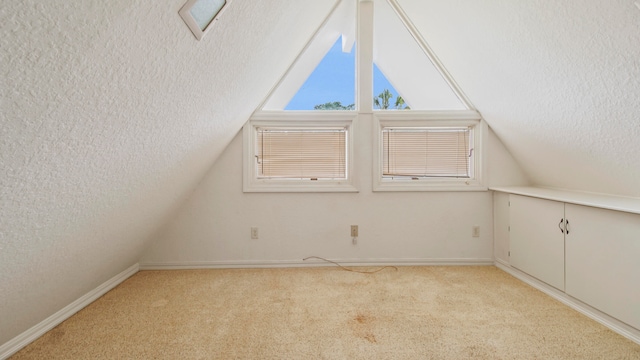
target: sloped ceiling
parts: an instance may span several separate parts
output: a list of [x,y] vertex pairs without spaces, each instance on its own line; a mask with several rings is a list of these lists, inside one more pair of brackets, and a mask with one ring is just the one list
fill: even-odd
[[0,345],[6,342],[138,261],[151,233],[176,209],[269,91],[334,5],[334,1],[298,0],[235,0],[203,40],[198,43],[177,14],[185,0],[159,1],[27,0],[4,2],[0,11],[1,85],[0,192]]
[[[311,0],[235,0],[206,38],[198,43],[176,13],[184,0],[152,2],[139,0],[25,1],[5,1],[0,9],[1,128],[0,153],[0,345],[19,334],[137,261],[151,233],[173,213],[288,67],[335,2]],[[455,79],[536,184],[640,197],[640,82],[640,12],[631,0],[551,0],[398,0]]]
[[400,4],[467,95],[482,114],[534,183],[538,185],[640,197],[640,11],[633,0],[572,0],[556,1],[534,0],[447,0],[399,0]]

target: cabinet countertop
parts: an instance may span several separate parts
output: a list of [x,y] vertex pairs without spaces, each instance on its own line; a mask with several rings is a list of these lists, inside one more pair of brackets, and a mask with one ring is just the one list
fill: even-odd
[[637,214],[640,214],[640,198],[634,198],[603,194],[592,193],[537,187],[505,186],[500,187],[490,187],[490,190],[507,193],[527,196],[575,204]]

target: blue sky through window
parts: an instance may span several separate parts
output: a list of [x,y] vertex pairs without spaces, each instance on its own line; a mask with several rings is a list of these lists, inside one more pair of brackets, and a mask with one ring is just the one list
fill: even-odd
[[[340,36],[330,50],[302,86],[286,107],[285,110],[313,110],[315,105],[338,101],[345,106],[355,103],[355,45],[350,53],[346,53],[342,52],[342,42]],[[385,89],[389,89],[396,98],[397,92],[374,63],[374,96],[378,95]]]

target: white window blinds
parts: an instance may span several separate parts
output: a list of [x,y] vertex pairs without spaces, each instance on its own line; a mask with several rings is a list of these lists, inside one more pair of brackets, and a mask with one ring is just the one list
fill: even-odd
[[414,179],[427,178],[473,178],[472,160],[473,142],[473,129],[468,127],[460,128],[437,128],[433,127],[413,128],[399,128],[387,127],[382,129],[383,145],[383,178],[410,178]]
[[257,128],[256,147],[257,178],[302,179],[318,180],[323,179],[346,179],[347,169],[347,130],[344,126],[337,128],[300,129],[290,128]]

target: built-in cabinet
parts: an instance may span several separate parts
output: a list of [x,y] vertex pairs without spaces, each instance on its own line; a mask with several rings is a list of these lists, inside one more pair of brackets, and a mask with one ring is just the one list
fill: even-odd
[[[640,330],[640,207],[636,210],[637,199],[632,199],[628,202],[613,203],[604,198],[581,200],[575,193],[564,196],[562,192],[530,189],[520,189],[519,194],[503,193],[494,198],[494,206],[508,206],[508,214],[503,210],[494,209],[494,213],[503,217],[495,222],[496,226],[507,226],[508,239],[496,237],[497,249],[508,247],[508,261],[496,259],[533,277],[598,310]],[[619,210],[619,204],[631,205]],[[612,201],[621,201],[615,197]]]
[[510,195],[509,201],[510,227],[510,262],[512,266],[527,273],[556,288],[565,291],[565,203],[552,201],[516,195]]
[[640,330],[640,215],[569,204],[565,204],[566,217],[570,220],[569,229],[565,242],[565,292],[570,295]]

